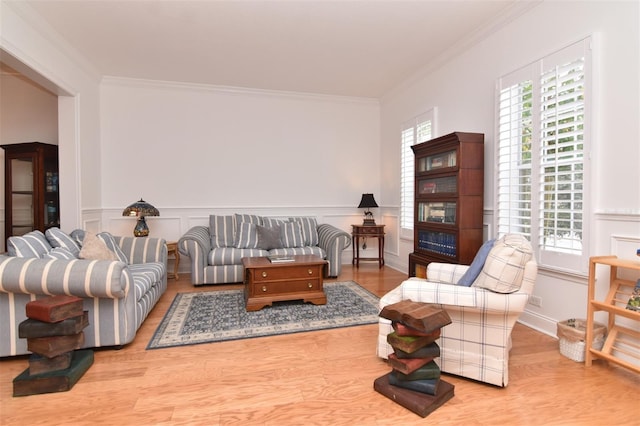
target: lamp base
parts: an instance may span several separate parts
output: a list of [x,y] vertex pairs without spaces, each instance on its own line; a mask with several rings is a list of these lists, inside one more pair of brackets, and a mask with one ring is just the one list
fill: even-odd
[[366,218],[363,221],[363,226],[375,226],[376,224],[374,219]]
[[134,229],[133,233],[135,237],[147,237],[149,234],[149,229],[143,216],[140,216]]

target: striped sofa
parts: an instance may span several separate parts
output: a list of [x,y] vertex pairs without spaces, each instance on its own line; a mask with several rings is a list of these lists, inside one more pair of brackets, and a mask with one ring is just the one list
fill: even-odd
[[337,277],[341,270],[341,252],[351,245],[351,235],[329,224],[318,224],[315,218],[305,217],[275,218],[244,214],[222,215],[210,215],[209,226],[195,226],[188,230],[178,241],[179,254],[190,257],[191,278],[193,285],[233,283],[243,282],[244,274],[241,258],[246,257],[257,257],[271,255],[317,255],[328,261],[328,267],[325,271],[326,277]]
[[[40,231],[34,231],[21,237],[9,237],[7,244],[8,255],[0,255],[0,357],[28,354],[26,340],[18,337],[18,326],[25,318],[25,306],[30,301],[51,295],[66,294],[84,298],[84,310],[88,311],[89,326],[84,329],[84,347],[120,346],[131,342],[140,326],[167,288],[166,268],[167,250],[164,239],[124,237],[113,236],[108,240],[115,244],[119,260],[92,260],[76,258],[81,248],[80,243],[73,249],[73,242],[65,238],[65,234],[57,230],[55,238],[46,238]],[[77,243],[82,241],[83,231],[77,230],[70,234]],[[64,249],[65,244],[72,249]],[[68,253],[60,257],[60,252]],[[70,251],[74,256],[67,256]],[[50,229],[46,237],[50,237]]]
[[[430,263],[427,268],[427,279],[417,278],[409,278],[380,299],[380,309],[388,305],[407,299],[417,302],[435,304],[446,310],[453,322],[442,328],[440,338],[436,341],[440,347],[441,356],[435,359],[442,371],[448,373],[503,387],[507,386],[509,379],[509,352],[511,348],[511,333],[516,321],[524,310],[529,297],[532,293],[537,274],[537,264],[533,255],[521,258],[521,263],[505,266],[512,267],[513,273],[501,273],[496,282],[503,280],[515,285],[506,294],[479,287],[477,281],[469,286],[459,284],[460,280],[469,269],[470,265],[462,265],[439,263]],[[387,335],[394,330],[389,320],[380,317],[377,351],[378,356],[386,359],[394,350],[387,342]],[[499,262],[503,266],[511,262]],[[493,268],[492,275],[498,276]]]

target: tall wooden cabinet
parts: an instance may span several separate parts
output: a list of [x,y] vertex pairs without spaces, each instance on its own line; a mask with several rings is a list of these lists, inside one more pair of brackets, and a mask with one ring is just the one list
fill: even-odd
[[5,238],[16,235],[22,235],[36,229],[42,231],[54,226],[59,226],[60,216],[58,173],[58,146],[39,142],[31,142],[5,145],[0,146],[5,152]]
[[415,161],[414,252],[409,255],[409,276],[426,277],[426,266],[431,262],[437,262],[470,264],[483,242],[483,200],[484,178],[484,134],[455,132],[413,146]]

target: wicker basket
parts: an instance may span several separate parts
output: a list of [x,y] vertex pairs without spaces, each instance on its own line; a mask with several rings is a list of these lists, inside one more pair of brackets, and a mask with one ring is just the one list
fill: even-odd
[[[585,356],[586,320],[581,319],[570,319],[563,321],[557,323],[557,336],[559,339],[560,353],[566,357],[577,362],[584,362]],[[605,325],[594,322],[594,332],[592,346],[599,351],[603,346],[607,329]]]

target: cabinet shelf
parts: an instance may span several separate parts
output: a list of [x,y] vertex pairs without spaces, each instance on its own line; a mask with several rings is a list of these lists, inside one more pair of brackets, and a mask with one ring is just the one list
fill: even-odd
[[411,147],[415,156],[414,251],[409,256],[409,276],[423,276],[429,262],[471,263],[482,243],[483,233],[484,146],[484,134],[455,132]]
[[[591,366],[594,357],[603,359],[640,373],[640,332],[639,332],[617,322],[618,316],[633,321],[640,321],[640,312],[628,309],[626,307],[636,283],[626,278],[621,278],[620,273],[627,275],[637,271],[640,275],[640,262],[623,259],[612,256],[590,257],[589,266],[588,296],[587,318],[585,366]],[[598,350],[592,347],[593,339],[594,316],[597,311],[605,311],[608,316],[608,334],[602,349]],[[609,288],[605,300],[597,300],[595,296],[596,270],[598,266],[609,267]]]

